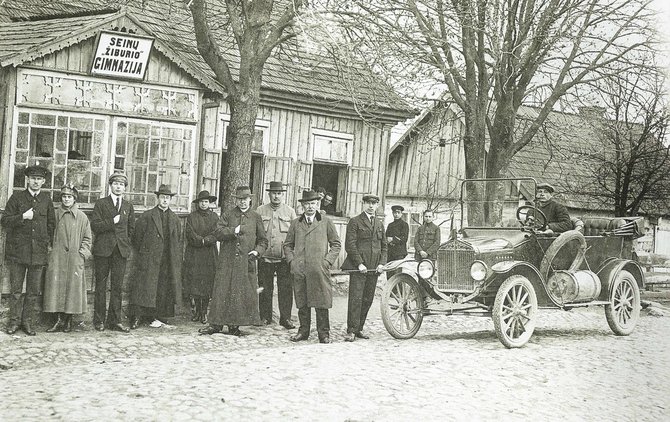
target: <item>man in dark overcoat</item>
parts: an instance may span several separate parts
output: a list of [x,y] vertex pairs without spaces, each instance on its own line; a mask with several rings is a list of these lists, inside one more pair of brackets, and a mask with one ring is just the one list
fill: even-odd
[[429,259],[435,261],[437,258],[437,252],[441,243],[441,233],[439,227],[433,223],[434,215],[433,210],[425,210],[423,213],[423,224],[418,228],[414,238],[415,260],[419,261],[423,259]]
[[221,331],[224,325],[228,325],[228,334],[239,336],[243,335],[238,326],[260,324],[258,294],[257,259],[264,254],[268,244],[261,217],[250,208],[252,192],[248,186],[239,186],[235,191],[236,206],[223,212],[213,237],[221,242],[209,316],[210,325],[198,332],[210,335]]
[[[55,224],[55,210],[49,193],[40,190],[46,180],[47,169],[35,164],[26,168],[24,172],[27,180],[27,189],[13,193],[7,202],[1,223],[6,230],[5,257],[9,270],[10,283],[9,320],[6,330],[7,334],[13,334],[21,327],[27,335],[32,336],[36,334],[32,327],[35,318],[37,318],[42,278],[48,257],[48,253],[53,244]],[[26,293],[22,294],[24,278],[26,282]]]
[[407,243],[409,235],[409,224],[402,219],[403,206],[397,205],[391,206],[391,208],[394,221],[387,226],[386,233],[388,244],[388,261],[392,261],[404,259],[407,255]]
[[366,339],[370,337],[362,331],[369,309],[373,302],[378,277],[387,261],[387,241],[383,223],[376,218],[376,211],[379,204],[379,197],[372,194],[365,194],[363,198],[363,212],[349,220],[346,231],[345,248],[347,256],[341,267],[344,270],[353,270],[350,275],[348,298],[347,333],[345,341],[353,341],[357,338]]
[[544,232],[549,234],[554,233],[562,233],[571,230],[573,227],[572,221],[566,207],[554,200],[553,197],[555,190],[553,186],[547,183],[539,183],[536,188],[536,204],[538,209],[543,212],[546,217],[547,227]]
[[311,322],[311,308],[315,308],[318,337],[321,343],[330,343],[329,333],[330,329],[328,309],[332,307],[332,293],[330,269],[337,258],[341,247],[341,243],[335,227],[332,221],[317,211],[319,204],[319,195],[313,191],[304,191],[300,201],[304,209],[304,214],[292,222],[284,243],[284,251],[293,279],[293,287],[300,324],[298,333],[291,337],[291,341],[308,340]]
[[[91,229],[95,235],[92,252],[94,257],[95,293],[93,322],[96,330],[102,331],[107,327],[113,330],[129,333],[129,328],[123,324],[122,297],[123,282],[126,271],[126,264],[131,252],[131,240],[135,225],[134,206],[123,198],[128,182],[127,177],[121,173],[113,173],[108,180],[110,195],[96,201],[90,218]],[[110,299],[107,307],[107,279],[110,279]]]
[[141,318],[152,321],[150,327],[159,327],[164,324],[168,324],[167,318],[175,316],[175,307],[181,294],[181,271],[183,247],[182,232],[179,219],[169,207],[170,202],[174,194],[169,185],[162,184],[155,193],[158,201],[158,205],[142,214],[137,221],[132,241],[135,252],[135,260],[130,279],[130,293],[129,302],[131,306],[131,329],[137,328]]

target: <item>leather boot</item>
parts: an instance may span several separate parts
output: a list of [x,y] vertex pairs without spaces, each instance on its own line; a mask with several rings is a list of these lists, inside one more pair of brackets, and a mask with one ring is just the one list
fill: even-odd
[[205,297],[201,299],[201,308],[200,321],[202,324],[206,324],[208,320],[207,319],[207,314],[209,301],[209,297]]
[[52,327],[47,329],[46,332],[50,333],[57,332],[63,330],[65,323],[64,319],[62,317],[63,313],[58,313],[56,322]]
[[191,319],[192,322],[196,322],[200,320],[201,318],[201,308],[202,302],[201,298],[197,297],[193,298],[193,300],[195,303],[195,310]]
[[68,333],[72,331],[72,319],[73,315],[71,314],[65,314],[65,320],[64,325],[63,332]]

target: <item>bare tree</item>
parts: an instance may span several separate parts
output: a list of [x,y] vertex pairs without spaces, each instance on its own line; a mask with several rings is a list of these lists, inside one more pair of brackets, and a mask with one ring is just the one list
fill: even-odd
[[[221,184],[222,202],[226,206],[232,205],[231,195],[236,186],[248,184],[251,165],[251,152],[260,97],[262,74],[266,62],[275,48],[296,36],[294,24],[296,17],[306,3],[306,0],[275,1],[271,0],[183,0],[192,12],[198,50],[227,92],[227,99],[230,109],[230,122],[227,141],[228,151],[226,164],[223,168]],[[228,40],[234,47],[224,43],[220,36],[226,30],[233,36]],[[214,25],[219,31],[213,31]]]
[[[653,13],[649,8],[650,0],[557,0],[535,1],[500,0],[350,0],[344,2],[338,10],[353,46],[369,56],[377,70],[399,77],[411,78],[422,83],[432,80],[443,85],[454,103],[462,110],[464,121],[464,143],[467,178],[489,177],[494,178],[504,175],[512,157],[534,137],[551,111],[579,87],[621,70],[635,67],[638,58],[650,44],[649,20]],[[524,103],[538,106],[538,113],[522,133],[516,131],[515,121],[519,107]],[[468,194],[471,198],[496,197],[501,190],[498,184],[492,183],[485,190],[475,183]],[[469,210],[468,218],[471,223],[481,222],[485,217],[485,208]],[[491,141],[487,152],[487,137]]]

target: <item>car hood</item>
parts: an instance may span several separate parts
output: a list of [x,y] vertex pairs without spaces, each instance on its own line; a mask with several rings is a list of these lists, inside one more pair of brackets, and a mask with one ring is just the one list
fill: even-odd
[[481,253],[506,249],[510,249],[526,240],[526,233],[520,232],[508,232],[498,236],[492,234],[487,236],[477,236],[460,239],[461,241],[470,245],[476,252]]

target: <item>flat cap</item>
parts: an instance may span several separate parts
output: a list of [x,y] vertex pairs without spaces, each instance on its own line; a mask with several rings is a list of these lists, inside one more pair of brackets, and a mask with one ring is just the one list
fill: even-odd
[[365,194],[362,199],[363,202],[379,202],[380,199],[379,196],[372,194]]
[[542,183],[537,184],[536,189],[542,189],[546,190],[551,193],[554,193],[555,189],[551,184],[544,182]]

